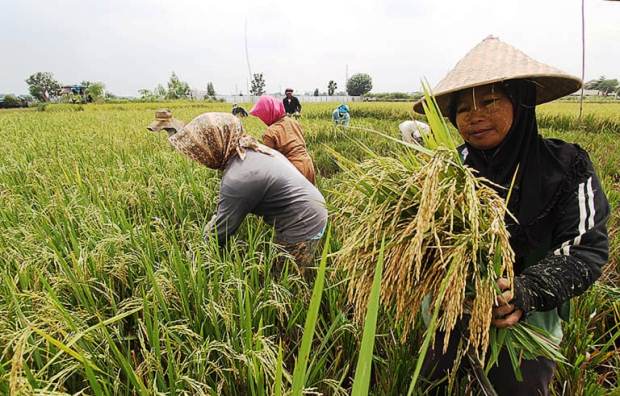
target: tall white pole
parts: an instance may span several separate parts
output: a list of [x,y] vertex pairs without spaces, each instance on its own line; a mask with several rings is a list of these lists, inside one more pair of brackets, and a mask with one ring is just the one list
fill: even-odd
[[581,76],[582,82],[580,100],[579,119],[581,119],[583,110],[584,90],[585,80],[585,14],[584,7],[585,0],[581,1],[582,31],[582,72]]

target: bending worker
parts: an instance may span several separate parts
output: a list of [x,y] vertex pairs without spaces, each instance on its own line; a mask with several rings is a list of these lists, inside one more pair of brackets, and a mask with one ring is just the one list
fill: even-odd
[[426,123],[416,120],[408,120],[399,124],[399,129],[401,133],[401,137],[404,142],[411,143],[423,144],[423,136],[430,132],[430,127]]
[[347,127],[349,126],[350,119],[349,108],[346,104],[342,104],[332,112],[332,119],[334,123],[334,125],[341,125]]
[[286,116],[285,110],[282,102],[275,98],[267,95],[260,97],[258,101],[251,110],[250,114],[257,117],[268,126],[263,135],[263,143],[267,146],[276,150],[283,154],[312,184],[315,184],[315,172],[313,162],[308,152],[300,123],[291,117]]
[[232,107],[231,113],[236,116],[241,118],[249,116],[246,110],[242,107],[235,103],[234,103]]
[[178,133],[169,138],[172,145],[179,151],[209,168],[223,171],[222,176],[217,211],[207,226],[207,238],[214,234],[221,246],[225,244],[230,236],[234,234],[247,214],[253,213],[275,228],[275,240],[295,258],[296,262],[302,269],[312,265],[316,247],[324,232],[328,216],[323,196],[282,154],[257,142],[254,138],[246,134],[239,119],[231,114],[225,113],[204,113],[193,120]]
[[179,131],[184,127],[184,122],[173,117],[171,111],[167,109],[161,109],[156,111],[155,120],[146,128],[153,132],[157,132],[163,130],[167,132],[169,137],[173,135]]

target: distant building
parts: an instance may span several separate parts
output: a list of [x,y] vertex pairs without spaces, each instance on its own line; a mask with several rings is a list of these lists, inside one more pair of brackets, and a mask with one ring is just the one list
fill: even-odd
[[85,103],[92,102],[92,98],[86,95],[86,91],[87,87],[83,85],[79,84],[74,84],[76,85],[71,85],[61,86],[60,97],[71,97],[71,101],[74,103],[81,102]]
[[77,85],[72,85],[62,86],[61,89],[60,95],[66,95],[70,94],[79,95],[85,95],[86,89],[86,87],[85,87],[80,84],[75,84]]
[[[584,89],[584,96],[600,96],[602,95],[600,91],[599,90],[591,89]],[[581,94],[581,90],[579,90],[575,92],[571,94],[569,95],[571,96],[580,96]]]

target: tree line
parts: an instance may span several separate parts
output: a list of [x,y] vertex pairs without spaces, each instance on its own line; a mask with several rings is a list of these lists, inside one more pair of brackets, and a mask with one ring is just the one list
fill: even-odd
[[604,76],[600,76],[598,79],[590,80],[584,84],[584,88],[587,89],[597,90],[604,96],[614,95],[620,96],[620,84],[618,79],[608,79]]
[[[61,98],[65,101],[72,103],[78,103],[97,102],[117,98],[110,93],[105,93],[105,86],[102,82],[84,81],[63,91],[62,86],[51,72],[38,72],[31,75],[25,80],[29,88],[30,97],[7,95],[3,98],[3,104],[10,107],[19,107],[26,106],[34,100],[44,103]],[[149,101],[187,99],[215,99],[216,93],[213,83],[208,81],[206,88],[206,93],[203,98],[194,98],[188,83],[180,79],[178,75],[173,71],[166,85],[159,84],[153,89],[141,89],[138,91],[140,100]],[[358,73],[351,76],[346,83],[346,94],[353,96],[367,95],[372,89],[372,78],[367,73]],[[263,73],[257,73],[252,76],[249,92],[250,94],[259,96],[265,94],[266,83]],[[327,83],[326,95],[331,96],[344,93],[337,92],[339,86],[333,79]],[[315,97],[320,95],[319,89],[314,90]]]
[[[30,96],[5,95],[0,102],[0,107],[25,107],[34,100],[45,103],[61,97],[62,87],[50,72],[38,72],[31,75],[25,80],[28,85]],[[166,85],[159,84],[153,89],[139,89],[140,100],[149,101],[187,99],[215,99],[216,93],[213,83],[209,81],[206,86],[206,94],[201,98],[194,98],[188,83],[180,79],[173,71]],[[105,86],[102,82],[94,81],[83,81],[76,86],[76,92],[70,92],[63,95],[64,100],[73,103],[99,102],[108,99],[115,99],[114,95],[105,91]],[[346,94],[353,96],[368,95],[372,89],[372,77],[365,73],[355,73],[346,81]],[[604,76],[584,83],[584,89],[598,90],[602,96],[616,95],[620,97],[620,83],[618,79],[609,79]],[[266,83],[263,73],[257,73],[252,76],[249,91],[250,95],[260,96],[266,93],[265,89]],[[327,91],[322,93],[317,88],[313,91],[314,96],[325,95],[331,96],[345,93],[337,92],[339,86],[333,79],[326,84]],[[397,93],[390,94],[374,94],[369,96],[380,100],[386,95],[393,99],[412,99],[408,94]]]

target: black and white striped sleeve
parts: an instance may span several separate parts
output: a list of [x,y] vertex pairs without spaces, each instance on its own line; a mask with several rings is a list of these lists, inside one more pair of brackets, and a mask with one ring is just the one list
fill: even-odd
[[601,274],[601,270],[608,260],[609,244],[606,225],[610,212],[609,204],[590,162],[588,173],[559,204],[553,235],[553,250],[544,258],[536,264],[526,268],[519,276],[515,277],[515,297],[514,304],[526,312],[535,311],[547,311],[558,307],[564,302],[581,294],[591,286]]

